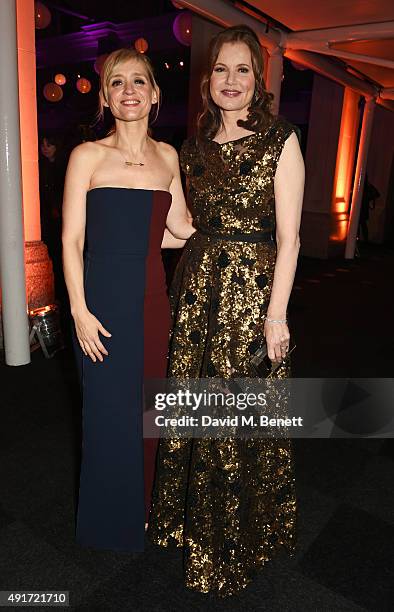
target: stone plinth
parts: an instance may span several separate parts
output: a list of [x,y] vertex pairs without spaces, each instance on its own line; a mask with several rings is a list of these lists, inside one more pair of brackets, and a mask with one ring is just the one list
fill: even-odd
[[25,242],[26,283],[27,289],[27,298],[29,310],[51,304],[55,302],[54,281],[52,262],[49,257],[47,247],[44,242],[41,241]]
[[[52,262],[49,257],[47,247],[42,241],[25,242],[25,254],[26,276],[28,310],[30,310],[51,304],[55,302],[54,281]],[[3,349],[3,335],[1,309],[2,300],[0,291],[0,349]]]

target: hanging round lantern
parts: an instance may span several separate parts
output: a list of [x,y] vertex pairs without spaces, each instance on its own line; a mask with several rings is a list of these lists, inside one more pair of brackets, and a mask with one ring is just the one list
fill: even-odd
[[64,74],[60,73],[58,73],[57,75],[56,73],[54,80],[57,85],[61,86],[65,84],[67,80]]
[[107,54],[102,54],[97,57],[96,60],[94,64],[94,68],[97,74],[100,75],[104,64],[109,54],[105,53]]
[[50,24],[51,20],[51,14],[49,10],[42,2],[36,1],[35,4],[35,29],[44,29]]
[[43,89],[43,94],[46,99],[51,102],[57,102],[61,100],[63,96],[63,91],[59,85],[55,83],[51,82],[45,85]]
[[191,42],[192,34],[192,16],[190,12],[184,12],[177,15],[173,23],[173,31],[174,35],[178,41],[182,44],[186,46],[190,46]]
[[91,89],[91,84],[89,80],[85,78],[82,77],[77,80],[76,85],[77,88],[80,93],[84,94],[88,93]]
[[136,50],[140,53],[144,53],[147,51],[148,47],[148,43],[143,37],[139,38],[134,42],[134,46]]

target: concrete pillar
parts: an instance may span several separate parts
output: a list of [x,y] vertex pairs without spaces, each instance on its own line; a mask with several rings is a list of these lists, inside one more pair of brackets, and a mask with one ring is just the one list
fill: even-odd
[[0,266],[2,290],[2,312],[5,356],[7,365],[23,365],[30,362],[29,332],[26,300],[24,254],[24,238],[22,206],[21,161],[18,92],[17,40],[16,35],[16,13],[15,0],[1,0],[0,5],[0,165]]
[[376,101],[371,97],[366,100],[364,109],[362,125],[357,159],[357,163],[354,181],[352,201],[348,229],[345,253],[345,259],[353,259],[355,250],[360,214],[365,175],[371,132]]
[[271,52],[269,52],[266,81],[266,89],[275,95],[272,103],[272,110],[273,114],[277,115],[279,111],[281,87],[283,75],[283,50],[281,47],[277,47]]

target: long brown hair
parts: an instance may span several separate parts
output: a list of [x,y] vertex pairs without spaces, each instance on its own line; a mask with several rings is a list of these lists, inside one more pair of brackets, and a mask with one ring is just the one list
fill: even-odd
[[153,66],[149,58],[145,55],[132,48],[121,48],[111,53],[104,62],[101,72],[100,79],[99,104],[99,109],[97,114],[98,119],[102,119],[104,115],[104,102],[108,103],[108,90],[111,78],[118,65],[132,59],[139,61],[145,67],[149,81],[157,96],[157,103],[152,106],[150,121],[152,122],[156,120],[159,110],[161,98],[161,93],[155,78]]
[[261,46],[257,36],[251,28],[245,25],[236,25],[223,30],[213,37],[209,46],[207,68],[202,77],[200,84],[203,107],[197,119],[197,130],[198,138],[213,138],[223,126],[222,117],[219,107],[213,102],[210,92],[210,79],[221,48],[224,43],[244,42],[250,50],[253,70],[255,79],[255,91],[248,112],[247,120],[238,120],[237,125],[251,131],[261,131],[272,121],[271,103],[274,95],[267,91],[263,76],[264,63]]

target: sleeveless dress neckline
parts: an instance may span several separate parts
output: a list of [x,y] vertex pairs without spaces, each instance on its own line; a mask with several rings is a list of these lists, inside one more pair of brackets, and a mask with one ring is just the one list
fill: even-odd
[[212,139],[207,139],[208,141],[213,143],[219,146],[222,146],[230,144],[236,144],[244,140],[252,137],[259,133],[260,132],[253,132],[250,134],[246,135],[239,138],[230,140],[222,143],[220,143]]
[[96,190],[103,189],[120,189],[136,191],[156,192],[161,193],[167,193],[171,195],[170,191],[162,189],[154,189],[137,187],[119,186],[104,185],[102,186],[98,186],[90,188],[87,192],[88,193],[89,193]]

